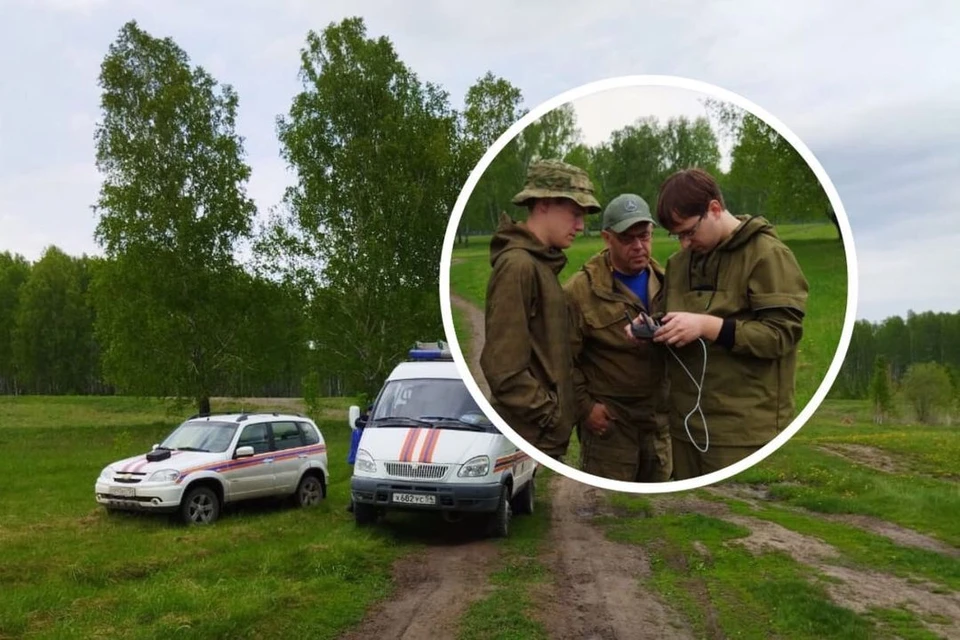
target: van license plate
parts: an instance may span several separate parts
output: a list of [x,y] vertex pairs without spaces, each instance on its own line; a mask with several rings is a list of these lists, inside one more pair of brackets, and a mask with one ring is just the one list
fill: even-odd
[[412,504],[435,505],[436,503],[436,496],[432,495],[427,495],[403,493],[392,493],[392,501],[398,503]]
[[111,491],[114,495],[124,497],[131,497],[135,496],[135,488],[133,487],[114,486]]

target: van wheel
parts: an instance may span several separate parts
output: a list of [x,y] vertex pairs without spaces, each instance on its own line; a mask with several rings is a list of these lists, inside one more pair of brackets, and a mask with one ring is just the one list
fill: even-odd
[[508,486],[503,485],[501,489],[501,496],[496,511],[490,517],[488,525],[488,532],[490,536],[503,538],[508,536],[509,532],[509,525],[511,517],[510,491]]
[[374,505],[357,502],[354,502],[353,507],[355,522],[358,526],[363,526],[372,524],[376,521],[377,515],[376,508]]
[[297,503],[300,507],[307,507],[317,505],[323,500],[324,489],[322,481],[315,475],[311,473],[302,478],[297,488],[295,495]]
[[180,506],[180,519],[186,524],[211,524],[217,520],[220,514],[221,505],[216,493],[210,488],[203,486],[191,488],[184,496]]
[[512,511],[518,514],[533,515],[535,507],[535,481],[532,477],[519,493],[511,500]]

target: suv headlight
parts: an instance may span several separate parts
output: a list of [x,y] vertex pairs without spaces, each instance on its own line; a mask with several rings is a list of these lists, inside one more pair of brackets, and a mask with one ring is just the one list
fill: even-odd
[[355,468],[360,471],[373,474],[377,472],[377,466],[372,456],[365,449],[359,449],[355,459]]
[[490,467],[490,459],[485,455],[474,457],[465,463],[458,472],[458,476],[463,477],[482,477],[488,474]]
[[109,465],[100,472],[99,478],[105,480],[110,480],[112,476],[112,469]]
[[166,469],[155,472],[149,477],[148,481],[153,482],[172,482],[177,480],[180,474],[179,471],[171,469]]

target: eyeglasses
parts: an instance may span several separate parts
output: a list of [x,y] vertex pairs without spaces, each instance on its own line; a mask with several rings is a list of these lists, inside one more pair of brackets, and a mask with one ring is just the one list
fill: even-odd
[[707,213],[705,212],[700,215],[695,225],[687,230],[679,232],[672,232],[668,234],[669,237],[680,240],[693,238]]
[[637,234],[613,233],[614,236],[621,245],[631,245],[638,241],[643,242],[649,241],[653,235],[650,230]]

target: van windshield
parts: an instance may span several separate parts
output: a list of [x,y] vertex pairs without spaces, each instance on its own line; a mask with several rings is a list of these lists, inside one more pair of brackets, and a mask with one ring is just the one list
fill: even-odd
[[496,433],[496,427],[482,412],[461,380],[455,379],[436,379],[423,378],[417,379],[394,380],[386,383],[378,399],[367,426],[386,426],[391,423],[384,418],[405,418],[415,420],[438,421],[442,418],[461,422],[468,428]]

